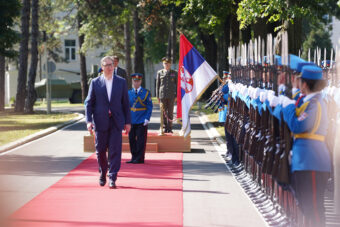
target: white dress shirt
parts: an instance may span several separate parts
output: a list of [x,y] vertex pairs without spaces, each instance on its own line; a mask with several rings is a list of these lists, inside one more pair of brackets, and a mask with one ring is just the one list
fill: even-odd
[[106,87],[107,92],[108,96],[108,100],[110,101],[112,90],[113,77],[110,78],[112,79],[108,79],[104,76]]

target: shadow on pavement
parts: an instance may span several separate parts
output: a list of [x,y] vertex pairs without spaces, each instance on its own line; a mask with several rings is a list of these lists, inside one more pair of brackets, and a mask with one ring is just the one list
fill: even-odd
[[8,155],[0,158],[0,175],[11,175],[34,176],[44,176],[59,175],[63,176],[67,172],[75,166],[75,163],[80,163],[85,159],[81,157],[62,157],[40,156],[14,155]]

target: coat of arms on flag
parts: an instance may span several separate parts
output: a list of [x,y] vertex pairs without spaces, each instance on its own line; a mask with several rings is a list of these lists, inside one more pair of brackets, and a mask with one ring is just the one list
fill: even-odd
[[186,38],[182,33],[180,39],[180,57],[179,61],[177,95],[177,119],[181,120],[182,124],[182,128],[180,134],[184,136],[184,137],[188,136],[191,130],[189,114],[190,110],[193,105],[200,97],[209,86],[217,77],[216,73],[200,54],[192,45]]

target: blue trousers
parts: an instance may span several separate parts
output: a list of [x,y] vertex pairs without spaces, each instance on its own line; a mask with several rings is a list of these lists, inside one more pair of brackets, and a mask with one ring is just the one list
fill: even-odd
[[[118,172],[120,169],[121,164],[122,144],[122,131],[115,126],[113,121],[111,118],[109,129],[106,131],[96,131],[95,134],[96,135],[95,139],[95,143],[97,158],[101,175],[106,175],[108,171],[109,178],[116,182]],[[108,149],[108,158],[106,152]]]
[[145,157],[145,153],[147,138],[147,132],[148,126],[144,126],[143,123],[141,124],[132,124],[131,130],[129,134],[129,139],[130,149],[132,156],[131,160],[134,161],[140,162],[144,162]]
[[238,165],[239,163],[239,150],[238,145],[235,139],[231,134],[227,132],[226,127],[225,128],[225,132],[226,140],[227,150],[232,156],[232,163]]
[[324,194],[329,176],[329,172],[309,171],[294,171],[292,174],[292,182],[296,198],[297,198],[299,206],[303,214],[307,220],[307,226],[320,227],[325,226],[325,211],[323,201],[324,203]]

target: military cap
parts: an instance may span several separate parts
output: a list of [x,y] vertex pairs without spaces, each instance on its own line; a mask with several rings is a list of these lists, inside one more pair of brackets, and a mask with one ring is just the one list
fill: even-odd
[[306,61],[299,57],[295,55],[291,54],[289,56],[289,67],[293,70],[297,72],[298,72],[298,64],[303,62],[307,62]]
[[223,80],[225,78],[231,78],[231,73],[227,71],[223,71],[223,78],[222,76]]
[[162,60],[163,63],[171,63],[170,59],[166,58],[168,57],[163,57]]
[[313,65],[307,65],[303,67],[302,70],[301,74],[298,76],[305,79],[314,80],[322,80],[322,69],[320,67]]
[[316,66],[313,62],[309,62],[305,61],[307,62],[299,62],[297,65],[296,71],[300,73],[302,72],[303,67],[308,65],[312,65]]
[[143,76],[143,74],[141,73],[134,73],[130,75],[132,78],[132,80],[142,80]]

